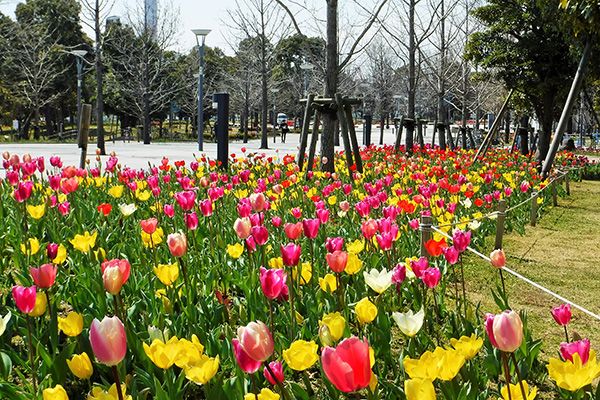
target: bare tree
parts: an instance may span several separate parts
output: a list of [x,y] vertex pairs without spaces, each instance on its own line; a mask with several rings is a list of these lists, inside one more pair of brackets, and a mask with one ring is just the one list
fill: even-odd
[[104,109],[103,82],[104,82],[102,53],[103,49],[103,41],[105,36],[103,33],[103,27],[106,26],[106,19],[109,15],[114,4],[114,0],[79,0],[82,7],[82,17],[81,22],[90,28],[94,33],[94,61],[96,77],[96,112],[97,134],[97,147],[100,151],[102,155],[106,154],[105,144],[103,119]]

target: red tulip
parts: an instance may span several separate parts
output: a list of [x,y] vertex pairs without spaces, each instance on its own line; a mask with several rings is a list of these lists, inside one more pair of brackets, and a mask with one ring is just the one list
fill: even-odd
[[167,243],[171,254],[175,257],[182,257],[186,253],[187,249],[187,240],[185,234],[181,232],[169,234],[167,238]]
[[47,256],[50,260],[54,260],[57,257],[59,246],[57,243],[49,243],[46,247]]
[[437,241],[433,239],[428,240],[425,244],[425,247],[428,253],[433,257],[437,257],[441,255],[443,251],[444,248],[448,246],[444,238],[443,238],[439,241]]
[[37,292],[35,285],[30,287],[16,286],[12,286],[12,295],[18,309],[23,313],[28,314],[34,309],[35,305],[36,298]]
[[97,210],[105,216],[108,216],[112,210],[112,205],[108,203],[103,203],[97,206]]
[[280,249],[284,265],[289,266],[295,266],[298,264],[301,254],[301,246],[293,243],[289,243],[284,246],[280,246]]
[[57,268],[52,264],[43,264],[38,268],[30,267],[30,273],[32,277],[35,284],[36,285],[41,288],[50,288],[55,282],[57,272]]
[[94,354],[99,363],[109,366],[114,366],[120,363],[125,356],[127,348],[125,328],[123,324],[118,317],[114,316],[110,318],[106,317],[101,321],[94,319],[90,328],[89,339]]
[[234,338],[232,342],[234,353],[234,355],[238,365],[243,372],[251,374],[256,372],[260,367],[262,363],[261,361],[257,361],[249,357],[243,349],[240,344],[238,339]]
[[500,269],[506,266],[506,257],[504,251],[501,249],[495,249],[490,255],[490,261],[493,267]]
[[151,235],[156,231],[158,223],[158,220],[155,218],[148,218],[150,219],[142,220],[140,221],[140,225],[142,229],[146,234]]
[[241,347],[248,356],[252,359],[261,362],[265,361],[273,354],[274,348],[274,343],[271,333],[266,325],[260,321],[250,322],[247,326],[238,328],[237,333],[237,338]]
[[326,260],[328,265],[333,272],[339,273],[343,272],[346,267],[348,258],[348,253],[344,251],[339,251],[339,250],[332,253],[328,253],[326,256]]
[[560,344],[560,352],[564,360],[569,360],[573,363],[573,355],[577,353],[579,356],[583,365],[586,364],[589,359],[590,347],[590,343],[589,339],[584,339],[575,342],[567,343],[564,342]]
[[284,232],[288,238],[288,239],[293,240],[295,240],[299,238],[303,231],[303,227],[301,222],[294,223],[296,224],[288,223],[284,224]]
[[27,182],[19,182],[17,188],[15,189],[13,194],[16,201],[20,203],[21,203],[27,200],[31,195],[33,187],[33,182],[29,181],[25,181]]
[[312,239],[316,238],[317,235],[319,230],[320,225],[320,221],[317,217],[317,219],[303,219],[302,223],[304,234],[307,238]]
[[288,293],[288,288],[286,284],[287,275],[283,269],[272,269],[268,270],[261,266],[260,271],[260,282],[263,293],[268,299],[273,300],[287,297]]
[[368,240],[369,240],[376,234],[377,230],[377,223],[374,219],[370,219],[365,221],[364,221],[361,226],[361,230],[364,237]]
[[340,342],[336,348],[325,347],[322,352],[322,366],[326,376],[333,385],[339,390],[345,393],[355,392],[367,387],[371,379],[371,374],[369,348],[366,338],[362,341],[355,337],[351,337]]
[[559,306],[554,308],[553,308],[551,312],[554,319],[558,325],[563,326],[567,325],[570,321],[572,316],[570,304],[563,304]]
[[[265,367],[263,371],[264,376],[271,385],[275,385],[283,383],[284,379],[283,366],[281,362],[273,361],[268,364],[269,365],[269,369]],[[273,373],[274,375],[270,374]]]

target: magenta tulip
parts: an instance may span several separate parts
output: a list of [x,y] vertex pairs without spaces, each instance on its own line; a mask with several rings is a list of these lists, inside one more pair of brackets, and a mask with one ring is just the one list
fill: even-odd
[[200,209],[204,217],[207,217],[212,215],[213,211],[213,204],[211,200],[209,199],[205,199],[200,202]]
[[579,356],[583,365],[586,364],[589,359],[590,349],[590,343],[589,339],[584,339],[575,342],[567,343],[564,342],[560,344],[560,352],[564,360],[568,360],[573,362],[573,356],[576,352]]
[[30,287],[16,286],[12,286],[12,295],[18,309],[23,313],[27,314],[31,312],[35,306],[37,291],[35,285]]
[[91,324],[89,336],[90,343],[94,354],[99,363],[109,366],[114,366],[120,363],[125,356],[127,348],[125,328],[123,324],[117,316],[106,317],[101,321],[94,319]]
[[444,257],[449,264],[453,265],[457,263],[458,261],[459,255],[460,253],[454,245],[453,246],[445,248],[443,250]]
[[197,229],[198,225],[198,217],[196,213],[197,212],[189,212],[191,213],[186,213],[184,218],[185,218],[186,227],[190,230],[194,230]]
[[317,235],[319,230],[320,225],[320,221],[317,217],[317,219],[303,219],[302,223],[304,234],[307,238],[312,239],[316,238]]
[[263,293],[268,299],[273,300],[287,297],[288,293],[288,288],[286,283],[287,275],[283,269],[272,269],[268,270],[261,266],[260,271],[260,282]]
[[290,267],[298,265],[301,254],[301,246],[294,243],[289,243],[286,245],[280,247],[283,263],[286,266],[290,266]]
[[271,333],[266,325],[260,321],[250,322],[247,326],[238,328],[237,333],[237,338],[241,347],[244,351],[251,359],[262,362],[267,360],[273,353],[274,349],[274,343]]
[[410,262],[411,269],[414,274],[417,278],[421,278],[423,274],[423,273],[429,266],[428,261],[426,257],[422,257],[418,259],[420,260],[414,261],[414,260]]
[[283,366],[281,362],[273,361],[268,364],[269,368],[264,367],[263,373],[268,382],[272,385],[275,385],[283,383],[284,379]]
[[323,371],[330,382],[339,390],[345,393],[351,393],[365,388],[369,385],[371,378],[369,347],[368,343],[365,338],[363,341],[355,337],[351,337],[340,342],[336,348],[326,347],[322,350],[322,354],[321,358]]
[[422,280],[427,287],[432,289],[436,287],[439,283],[441,278],[441,273],[439,269],[437,268],[431,267],[433,268],[427,268],[423,273],[421,277]]
[[268,240],[269,236],[269,233],[266,227],[262,226],[253,226],[251,229],[251,234],[254,239],[256,243],[256,244],[261,246],[265,244]]
[[452,237],[453,245],[460,254],[465,251],[469,245],[471,240],[471,232],[469,231],[465,232],[458,229],[457,228],[454,232]]
[[181,208],[185,211],[189,211],[193,209],[195,202],[196,195],[194,191],[184,191],[173,194],[175,199]]
[[570,304],[563,304],[554,308],[553,308],[551,312],[554,319],[558,325],[563,326],[568,325],[570,321],[572,316]]
[[234,338],[232,341],[234,355],[238,365],[243,372],[250,374],[255,373],[261,366],[262,362],[253,359],[248,356],[246,352],[242,348],[238,339]]
[[341,237],[335,237],[331,238],[326,238],[325,245],[326,248],[329,253],[332,253],[336,251],[340,251],[343,250],[344,244],[344,239]]
[[490,341],[490,342],[494,347],[498,347],[498,345],[494,337],[493,330],[493,324],[495,316],[494,314],[488,313],[487,312],[486,317],[485,326],[486,332]]

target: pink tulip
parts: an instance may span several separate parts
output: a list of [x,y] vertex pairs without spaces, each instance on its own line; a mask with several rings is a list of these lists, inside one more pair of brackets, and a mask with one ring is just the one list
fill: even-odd
[[558,325],[562,326],[566,326],[570,321],[572,316],[570,304],[563,304],[554,308],[553,308],[551,312],[554,319]]
[[316,238],[317,235],[319,230],[320,225],[320,221],[317,217],[317,219],[304,219],[302,222],[303,230],[304,234],[307,238],[312,239]]
[[185,211],[189,211],[193,209],[195,202],[196,195],[194,191],[184,191],[173,194],[175,199],[181,208]]
[[244,217],[242,218],[237,218],[235,222],[234,223],[234,230],[239,239],[246,239],[251,233],[251,223],[249,218],[248,217]]
[[293,240],[294,240],[298,239],[303,232],[303,227],[301,222],[294,223],[296,224],[288,223],[284,224],[284,232],[288,238],[288,239]]
[[238,365],[242,371],[246,373],[251,374],[255,373],[260,367],[262,363],[261,361],[257,361],[249,357],[246,352],[242,348],[238,339],[234,338],[232,342],[234,353],[234,355]]
[[245,198],[241,199],[240,199],[237,206],[237,210],[239,217],[243,218],[247,217],[251,214],[252,208],[252,206],[249,199]]
[[368,343],[365,339],[362,341],[355,337],[351,337],[340,342],[336,348],[326,347],[322,350],[322,354],[321,358],[323,371],[330,382],[339,390],[345,393],[354,392],[365,388],[369,385],[371,378],[369,347]]
[[511,310],[507,310],[494,316],[491,325],[491,333],[489,329],[490,319],[489,314],[486,318],[486,329],[490,338],[490,342],[496,347],[502,351],[509,353],[514,352],[521,345],[523,338],[523,325],[518,313]]
[[377,234],[376,236],[376,240],[380,249],[384,251],[388,251],[392,249],[394,239],[395,241],[396,235],[394,232],[393,232],[385,232],[387,233]]
[[167,242],[170,253],[175,257],[182,257],[186,253],[187,249],[187,240],[185,234],[181,232],[169,234],[167,238]]
[[254,213],[249,216],[249,217],[251,224],[252,227],[257,226],[263,225],[264,223],[264,214],[262,213]]
[[60,213],[62,216],[66,216],[69,213],[70,209],[70,203],[67,201],[64,202],[59,204],[57,208]]
[[348,258],[348,252],[338,250],[332,253],[328,253],[326,256],[326,260],[328,265],[333,272],[339,273],[343,272],[346,267]]
[[325,246],[328,252],[331,253],[342,250],[344,245],[344,239],[341,237],[336,237],[332,238],[327,238],[325,242]]
[[294,266],[298,265],[301,254],[301,246],[293,243],[289,243],[283,247],[283,244],[280,248],[281,253],[284,265],[287,266]]
[[245,240],[246,246],[250,253],[254,252],[256,249],[257,244],[253,236],[250,236]]
[[50,160],[50,163],[53,167],[62,168],[63,164],[60,157],[58,156],[51,156],[49,160]]
[[410,261],[411,270],[417,278],[421,278],[423,274],[423,273],[429,266],[428,261],[426,257],[422,257],[418,259],[420,260],[414,261]]
[[339,207],[342,212],[348,212],[350,208],[350,204],[348,201],[344,200],[339,203]]
[[166,216],[170,218],[173,218],[174,216],[175,210],[173,205],[169,204],[165,204],[163,208],[163,211]]
[[251,359],[262,362],[267,360],[273,353],[274,349],[274,343],[271,333],[266,325],[260,321],[250,322],[247,326],[238,328],[237,333],[237,338],[241,347],[244,351]]
[[281,225],[282,221],[281,217],[275,216],[273,218],[272,216],[271,222],[274,227],[279,227]]
[[291,211],[292,215],[297,219],[301,218],[302,214],[302,210],[300,208],[296,207],[295,207],[291,209]]
[[16,286],[12,286],[12,295],[18,309],[23,313],[28,314],[34,309],[35,305],[36,298],[37,292],[35,285],[30,287]]
[[149,235],[151,235],[156,231],[158,223],[158,220],[155,218],[148,218],[150,219],[142,220],[140,221],[140,225],[143,231]]
[[504,251],[501,249],[495,249],[490,255],[490,261],[493,267],[500,269],[506,266],[506,257]]
[[262,226],[255,226],[251,228],[251,234],[255,241],[257,245],[263,245],[267,242],[269,237],[269,233],[266,227]]
[[471,232],[469,231],[465,232],[458,229],[456,229],[453,234],[452,241],[453,239],[453,245],[460,254],[465,251],[469,245],[471,240]]
[[437,268],[427,268],[423,273],[421,277],[422,281],[424,282],[426,286],[430,288],[434,288],[438,285],[441,278],[441,273],[439,269]]
[[328,222],[329,220],[329,214],[330,216],[329,210],[325,209],[319,209],[316,211],[316,215],[322,225]]
[[368,240],[369,240],[376,234],[377,230],[377,223],[374,219],[370,219],[365,221],[364,221],[361,226],[361,230],[364,237]]
[[57,271],[57,267],[51,264],[43,264],[38,268],[30,267],[30,273],[36,286],[43,288],[50,288],[55,282]]
[[401,284],[403,283],[406,278],[406,267],[402,264],[397,264],[395,268],[393,270],[392,279],[392,283],[395,284],[397,289],[400,289]]
[[286,298],[288,294],[288,288],[286,284],[287,275],[283,269],[272,269],[268,270],[261,266],[260,271],[260,282],[263,293],[268,299],[272,300]]
[[486,332],[490,341],[490,342],[494,347],[498,347],[498,345],[494,337],[493,330],[493,324],[495,316],[494,314],[488,313],[487,312],[486,317],[485,326]]
[[197,212],[190,212],[185,214],[184,218],[185,220],[186,226],[189,230],[193,230],[197,229],[198,225],[198,217],[196,213]]
[[409,221],[409,226],[412,230],[416,230],[418,229],[420,224],[418,219],[411,219],[413,220]]
[[583,365],[585,365],[589,359],[590,347],[590,343],[589,339],[584,339],[575,342],[567,343],[564,342],[560,344],[560,352],[564,360],[568,360],[573,362],[573,355],[577,353],[578,354]]
[[102,321],[95,319],[93,320],[90,328],[89,339],[94,354],[99,363],[109,366],[114,366],[120,363],[126,355],[127,346],[125,329],[123,324],[118,317],[114,316],[109,318],[105,316]]
[[16,201],[20,203],[24,202],[24,201],[28,200],[31,195],[33,188],[33,184],[30,180],[25,182],[19,182],[17,188],[15,189],[13,194]]
[[[268,382],[272,385],[282,384],[284,380],[283,366],[281,362],[273,361],[268,364],[269,365],[269,369],[265,367],[263,370],[263,373]],[[270,374],[273,373],[273,375]]]
[[453,265],[457,263],[459,258],[459,249],[458,251],[454,244],[453,246],[445,248],[443,250],[444,257],[449,264]]
[[266,199],[263,193],[259,193],[255,193],[251,194],[249,198],[252,208],[254,212],[261,212],[265,209]]
[[211,200],[209,199],[205,199],[200,202],[200,209],[204,217],[208,217],[212,215],[213,211],[213,204]]

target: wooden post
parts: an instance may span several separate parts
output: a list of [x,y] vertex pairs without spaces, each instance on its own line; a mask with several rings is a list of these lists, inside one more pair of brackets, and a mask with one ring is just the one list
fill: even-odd
[[316,145],[318,140],[320,120],[320,115],[318,110],[315,110],[314,115],[314,119],[313,130],[310,144],[308,160],[307,171],[311,171],[313,167],[316,150]]
[[419,119],[417,127],[417,132],[419,144],[420,148],[423,149],[425,145],[424,141],[423,130],[423,121]]
[[498,204],[497,210],[498,214],[496,221],[496,230],[495,245],[495,249],[502,249],[503,236],[505,227],[506,210],[507,208],[506,201],[503,199],[501,199]]
[[470,145],[471,150],[476,148],[476,144],[474,139],[472,129],[468,129],[467,131]]
[[552,196],[553,206],[558,206],[557,197],[557,181],[553,181],[555,182],[552,182],[551,187]]
[[435,146],[437,131],[437,125],[438,125],[437,121],[438,120],[434,121],[433,133],[432,134],[431,147],[433,148]]
[[445,126],[448,138],[448,142],[451,150],[453,150],[455,149],[455,145],[454,138],[453,138],[450,124],[449,123]]
[[314,98],[314,94],[309,94],[307,99],[302,128],[301,135],[300,143],[300,147],[297,158],[297,163],[301,172],[303,169],[304,160],[307,143],[309,130],[310,120],[312,105]]
[[362,173],[363,171],[362,159],[361,157],[354,124],[354,120],[352,116],[352,106],[349,104],[345,104],[344,108],[346,119],[348,125],[352,148],[353,150],[355,163],[358,172]]
[[81,169],[85,168],[85,163],[87,155],[87,150],[89,135],[89,130],[91,118],[91,114],[92,106],[89,104],[82,104],[82,114],[80,119],[79,134],[81,152],[80,165]]
[[566,173],[564,179],[565,177],[565,186],[566,194],[569,195],[571,194],[570,189],[570,178],[568,173]]
[[429,255],[426,249],[425,244],[431,239],[432,225],[432,220],[431,216],[421,216],[420,228],[421,236],[421,243],[420,256],[423,257],[429,258]]
[[342,96],[338,92],[335,95],[335,104],[341,132],[343,141],[344,148],[349,175],[351,178],[352,174],[352,165],[354,164],[348,131],[348,127],[345,115],[343,102]]
[[404,125],[404,116],[401,116],[399,123],[399,127],[397,131],[397,133],[395,145],[395,152],[398,152],[401,146],[402,137],[403,133]]
[[537,204],[538,196],[538,192],[533,190],[531,204],[530,225],[535,227],[536,226],[537,218],[538,202]]
[[514,89],[511,89],[507,97],[493,123],[492,126],[487,134],[484,138],[473,160],[476,161],[479,156],[484,156],[495,133],[498,128],[499,128],[502,117],[514,92]]

